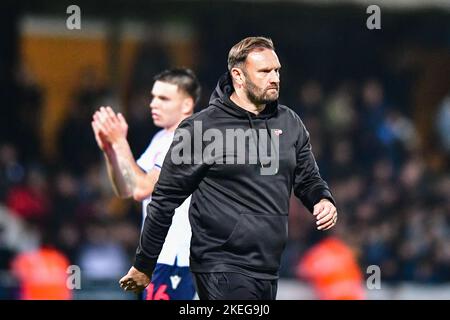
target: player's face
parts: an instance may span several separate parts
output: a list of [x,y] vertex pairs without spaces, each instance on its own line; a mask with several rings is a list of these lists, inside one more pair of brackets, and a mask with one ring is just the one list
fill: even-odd
[[269,103],[278,99],[280,86],[280,76],[279,71],[281,67],[280,63],[276,54],[273,50],[267,49],[263,49],[262,51],[251,51],[247,57],[244,70],[245,80],[245,89],[248,99],[253,103],[257,105]]
[[154,124],[167,130],[174,130],[186,115],[184,114],[185,110],[186,99],[188,99],[187,95],[179,89],[177,85],[165,82],[157,81],[154,84],[151,92],[152,98],[150,105],[152,117]]

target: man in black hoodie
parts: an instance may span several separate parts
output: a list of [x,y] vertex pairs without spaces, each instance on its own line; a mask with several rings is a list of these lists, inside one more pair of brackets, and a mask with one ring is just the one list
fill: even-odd
[[192,193],[192,197],[189,214],[192,230],[190,266],[195,278],[200,299],[275,299],[281,255],[287,240],[289,201],[291,190],[316,217],[318,230],[327,230],[336,224],[337,216],[334,200],[326,183],[321,177],[311,149],[308,133],[299,117],[288,107],[278,104],[281,66],[271,40],[263,37],[251,37],[242,40],[230,50],[228,58],[228,72],[221,77],[206,109],[184,120],[177,128],[172,145],[166,157],[149,206],[137,251],[134,265],[120,281],[122,289],[138,292],[147,286],[171,223],[174,210]]

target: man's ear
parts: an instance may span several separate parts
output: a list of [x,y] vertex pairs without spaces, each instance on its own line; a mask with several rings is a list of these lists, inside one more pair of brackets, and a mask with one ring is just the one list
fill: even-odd
[[239,86],[243,86],[245,81],[245,78],[243,70],[239,68],[235,67],[233,68],[232,68],[230,73],[234,83],[238,84]]
[[182,110],[181,110],[183,114],[189,114],[193,113],[194,106],[194,102],[192,98],[191,97],[187,97],[183,99],[182,106]]

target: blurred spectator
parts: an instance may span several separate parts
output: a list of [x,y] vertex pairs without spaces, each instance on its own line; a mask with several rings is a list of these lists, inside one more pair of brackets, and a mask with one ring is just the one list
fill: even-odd
[[86,241],[81,247],[78,264],[83,272],[83,277],[90,280],[118,280],[122,274],[127,271],[129,263],[129,259],[123,248],[120,245],[111,232],[108,226],[99,222],[90,224],[85,228],[86,236]]
[[25,170],[22,164],[19,163],[18,158],[17,151],[15,147],[10,144],[6,143],[4,144],[0,144],[0,201],[5,201],[7,194],[10,188],[19,183],[23,180],[25,174]]
[[439,137],[441,145],[448,154],[450,154],[450,94],[443,99],[435,118],[437,133]]
[[354,158],[353,149],[352,145],[349,140],[339,140],[332,144],[332,151],[330,165],[331,166],[330,171],[333,176],[338,179],[341,179],[349,177],[351,173],[355,171],[355,167],[352,163]]
[[27,175],[25,184],[12,187],[8,193],[6,199],[6,203],[8,207],[12,212],[28,222],[36,224],[39,227],[44,227],[51,209],[51,203],[48,191],[47,177],[43,171],[37,168],[31,168]]
[[80,245],[82,241],[78,224],[72,221],[67,221],[69,222],[64,222],[54,231],[55,235],[55,247],[63,252],[67,257],[71,264],[75,264],[78,258],[80,249]]
[[418,200],[416,199],[424,199],[428,194],[428,190],[429,186],[426,184],[425,177],[425,164],[420,158],[416,157],[410,157],[404,165],[400,168],[399,177],[399,187],[402,191],[402,196],[404,201],[409,201],[413,202]]
[[387,114],[385,119],[378,129],[378,136],[380,141],[384,146],[393,163],[398,167],[400,163],[404,160],[409,150],[414,150],[417,145],[417,136],[413,124],[405,117],[401,115],[398,111],[390,110]]
[[[39,230],[28,224],[15,215],[7,208],[1,205],[0,206],[0,247],[7,251],[15,253],[35,249],[39,246],[39,239],[40,235]],[[6,260],[0,259],[0,263],[7,263]]]
[[355,256],[351,248],[338,238],[331,236],[321,240],[310,248],[301,259],[297,267],[297,274],[299,278],[306,279],[313,285],[318,299],[333,300],[356,300],[365,299],[365,292],[363,286],[363,276]]
[[39,247],[40,233],[29,225],[25,223],[18,217],[12,213],[7,208],[0,204],[0,299],[15,299],[17,295],[18,285],[16,280],[9,274],[11,263],[16,255],[21,252],[33,250]]
[[20,284],[19,299],[28,300],[64,300],[71,299],[72,294],[71,290],[67,285],[69,262],[63,253],[52,247],[50,239],[44,239],[41,247],[35,250],[21,253],[14,258],[11,265],[12,274],[17,278]]
[[326,102],[325,109],[325,114],[324,114],[326,122],[325,130],[330,134],[336,135],[336,134],[344,136],[353,133],[358,119],[354,107],[354,94],[352,85],[348,83],[344,83],[338,87],[336,91],[332,93]]
[[[311,136],[315,139],[320,139],[320,134],[323,130],[321,119],[323,111],[323,93],[322,88],[319,82],[314,80],[309,80],[300,86],[298,93],[298,102],[293,104],[293,109],[301,118]],[[316,140],[312,142],[318,147],[322,143]]]
[[17,93],[18,100],[17,105],[17,120],[11,119],[13,126],[17,131],[15,135],[16,142],[20,147],[24,157],[29,160],[38,160],[40,153],[40,137],[43,101],[43,94],[42,90],[38,84],[34,74],[32,73],[30,69],[22,65],[16,73]]
[[323,93],[322,88],[319,82],[314,80],[309,80],[302,85],[299,89],[298,94],[298,104],[295,105],[294,110],[303,118],[316,117],[320,117],[322,113]]
[[383,154],[383,148],[379,136],[378,136],[380,127],[384,123],[386,111],[386,106],[383,87],[379,81],[374,79],[369,79],[363,85],[361,93],[361,106],[359,110],[360,113],[359,118],[365,120],[359,123],[358,151],[365,166],[371,166],[375,160]]
[[55,188],[53,196],[53,211],[52,222],[55,226],[59,226],[62,222],[67,221],[73,221],[76,217],[76,213],[80,202],[79,195],[79,181],[73,175],[66,171],[61,171],[56,173],[53,183],[54,188]]

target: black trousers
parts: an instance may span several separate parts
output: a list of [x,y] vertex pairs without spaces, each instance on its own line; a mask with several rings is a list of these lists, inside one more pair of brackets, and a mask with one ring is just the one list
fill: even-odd
[[213,273],[194,273],[197,292],[200,300],[275,300],[277,291],[277,286],[278,280],[266,280],[253,278],[242,274],[230,272],[217,272]]

